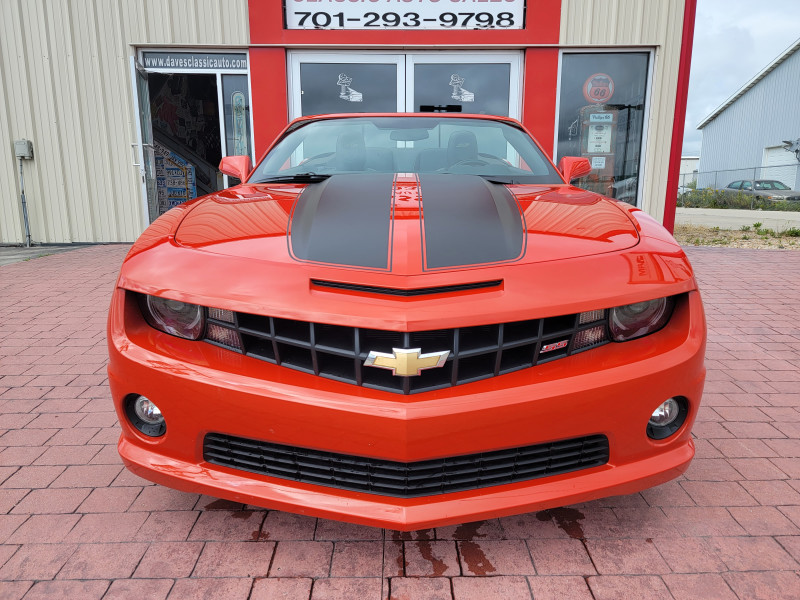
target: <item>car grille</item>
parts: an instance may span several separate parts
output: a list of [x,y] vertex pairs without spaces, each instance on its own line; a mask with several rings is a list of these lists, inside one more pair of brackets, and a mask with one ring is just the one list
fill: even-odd
[[270,443],[216,433],[210,433],[205,436],[203,450],[205,462],[277,478],[367,493],[406,498],[442,494],[524,481],[599,466],[609,462],[609,444],[605,435],[597,435],[516,448],[407,463],[361,457]]
[[[524,369],[607,343],[606,311],[600,310],[586,313],[479,326],[411,332],[401,332],[340,326],[241,313],[232,313],[233,323],[211,318],[217,309],[210,309],[206,336],[207,341],[261,360],[339,381],[394,393],[408,394],[440,389],[476,381]],[[421,374],[409,377],[393,375],[389,370],[363,365],[370,351],[392,354],[394,348],[421,348],[423,353],[450,351],[444,366],[423,370]],[[586,315],[591,315],[592,321],[586,321]]]

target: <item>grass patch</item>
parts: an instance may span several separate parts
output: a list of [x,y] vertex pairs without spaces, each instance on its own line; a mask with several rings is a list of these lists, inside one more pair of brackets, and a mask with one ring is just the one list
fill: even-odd
[[698,208],[739,209],[773,211],[800,211],[800,201],[781,201],[758,198],[739,192],[735,192],[727,190],[705,189],[701,190],[690,190],[678,196],[678,205],[683,207]]
[[675,225],[674,237],[682,245],[771,249],[777,249],[800,250],[800,228],[794,227],[781,232],[768,228],[763,228],[761,223],[757,223],[758,227],[754,236],[752,230],[744,231],[740,229],[724,229],[717,227],[705,227],[694,225]]
[[53,255],[53,253],[44,253],[46,254],[42,254],[28,257],[22,260],[25,262],[38,258],[40,258]]

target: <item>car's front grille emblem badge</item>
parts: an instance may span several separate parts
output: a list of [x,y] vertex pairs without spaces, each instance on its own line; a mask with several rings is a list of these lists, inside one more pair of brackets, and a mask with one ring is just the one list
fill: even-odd
[[363,365],[391,370],[393,375],[406,377],[421,375],[421,370],[442,367],[451,352],[448,350],[423,354],[420,348],[403,349],[399,348],[393,348],[393,353],[391,354],[374,351],[370,351]]
[[558,342],[545,345],[541,348],[540,354],[542,354],[564,348],[569,344],[569,340],[563,340]]

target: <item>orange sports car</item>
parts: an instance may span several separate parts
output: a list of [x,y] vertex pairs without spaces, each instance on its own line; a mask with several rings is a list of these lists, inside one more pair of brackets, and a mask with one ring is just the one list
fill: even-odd
[[568,183],[591,170],[586,158],[564,158],[557,169],[518,121],[496,117],[425,113],[390,115],[330,115],[297,119],[286,128],[254,170],[246,157],[224,157],[220,169],[244,183],[178,206],[155,221],[133,246],[122,267],[109,314],[109,380],[122,431],[118,448],[127,467],[138,475],[168,486],[269,508],[402,530],[425,528],[550,508],[640,490],[671,480],[686,469],[695,452],[690,430],[702,396],[706,329],[701,300],[689,261],[669,233],[644,212]]

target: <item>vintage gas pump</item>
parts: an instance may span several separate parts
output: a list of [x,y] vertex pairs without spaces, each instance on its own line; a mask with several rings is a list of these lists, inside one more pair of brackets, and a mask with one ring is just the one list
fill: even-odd
[[605,195],[611,195],[613,190],[614,176],[614,150],[616,146],[618,111],[614,109],[608,109],[602,106],[586,106],[581,109],[581,155],[589,159],[592,167],[592,172],[587,178],[591,183],[592,190]]
[[581,148],[581,155],[589,159],[592,167],[592,173],[584,179],[582,187],[606,195],[613,195],[614,171],[614,161],[617,133],[618,111],[607,106],[614,92],[614,83],[611,77],[603,73],[596,73],[588,78],[583,86],[584,97],[590,103],[580,109],[581,132],[580,136]]

